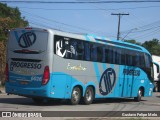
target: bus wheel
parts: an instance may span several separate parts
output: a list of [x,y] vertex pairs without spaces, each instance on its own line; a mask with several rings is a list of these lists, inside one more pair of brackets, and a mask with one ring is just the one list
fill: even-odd
[[84,104],[88,105],[92,103],[94,98],[94,92],[92,87],[87,87],[86,91],[85,92],[84,99],[83,97]]
[[138,91],[138,96],[133,99],[137,102],[141,101],[142,96],[143,92],[142,88],[141,90],[140,88]]
[[72,91],[71,100],[70,100],[72,105],[77,105],[80,101],[81,95],[81,91],[79,87],[77,86],[75,87],[74,87]]

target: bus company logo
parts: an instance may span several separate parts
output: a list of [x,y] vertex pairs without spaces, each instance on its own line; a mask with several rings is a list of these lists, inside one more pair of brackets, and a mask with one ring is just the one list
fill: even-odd
[[36,37],[35,33],[31,32],[27,32],[23,34],[22,34],[19,39],[18,42],[19,46],[23,48],[27,48],[31,46],[35,43],[36,39]]
[[113,87],[115,84],[116,78],[116,74],[114,70],[115,69],[109,68],[105,70],[102,75],[100,81],[99,86],[99,90],[102,95],[106,95],[110,93],[113,88]]

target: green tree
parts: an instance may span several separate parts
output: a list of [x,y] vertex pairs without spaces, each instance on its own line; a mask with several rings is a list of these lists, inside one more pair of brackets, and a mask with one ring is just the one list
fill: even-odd
[[149,41],[145,41],[144,43],[137,42],[136,40],[125,40],[125,42],[127,42],[135,44],[140,45],[144,47],[152,54],[160,56],[160,41],[157,39],[153,39]]
[[24,19],[24,17],[21,17],[21,14],[18,8],[12,8],[7,6],[7,4],[0,3],[0,86],[2,82],[2,84],[4,84],[5,78],[5,73],[6,57],[6,42],[8,35],[8,30],[19,27],[24,27],[28,26],[29,22]]
[[160,56],[160,41],[157,39],[153,39],[149,41],[145,41],[142,45],[144,47],[152,54]]
[[7,38],[7,31],[13,28],[21,27],[25,27],[28,26],[29,22],[28,24],[28,21],[25,20],[24,17],[21,17],[21,14],[18,8],[17,7],[15,8],[8,7],[7,4],[0,3],[0,41],[8,39]]

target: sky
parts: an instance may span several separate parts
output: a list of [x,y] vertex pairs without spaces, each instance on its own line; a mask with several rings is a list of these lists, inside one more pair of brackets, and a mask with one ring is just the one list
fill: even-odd
[[[104,36],[111,39],[117,39],[118,23],[118,15],[110,15],[113,13],[129,13],[129,15],[125,15],[121,16],[120,29],[120,40],[129,40],[133,39],[139,42],[143,43],[143,42],[151,40],[155,38],[160,40],[160,0],[157,2],[135,2],[137,1],[130,3],[126,2],[122,3],[82,3],[74,3],[70,4],[62,3],[42,3],[12,2],[8,2],[11,0],[5,0],[8,6],[13,7],[13,8],[18,7],[21,13],[21,17],[25,17],[25,20],[29,20],[29,26],[34,27],[45,28],[49,28],[56,29],[68,32],[84,34],[94,34],[98,36]],[[81,1],[86,2],[87,0],[47,0],[53,2],[57,1],[60,2],[69,2],[73,1],[74,2]],[[44,1],[42,0],[18,0],[21,1]],[[94,1],[99,2],[100,0],[89,0],[87,1]],[[123,0],[108,0],[108,1],[121,1]],[[103,1],[107,1],[107,0],[102,0]],[[125,1],[131,1],[127,0]],[[153,1],[149,0],[147,1]]]

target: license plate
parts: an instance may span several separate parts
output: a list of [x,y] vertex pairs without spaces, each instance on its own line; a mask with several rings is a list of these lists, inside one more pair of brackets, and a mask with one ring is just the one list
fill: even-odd
[[26,85],[30,82],[26,81],[21,81],[20,84],[25,85]]

